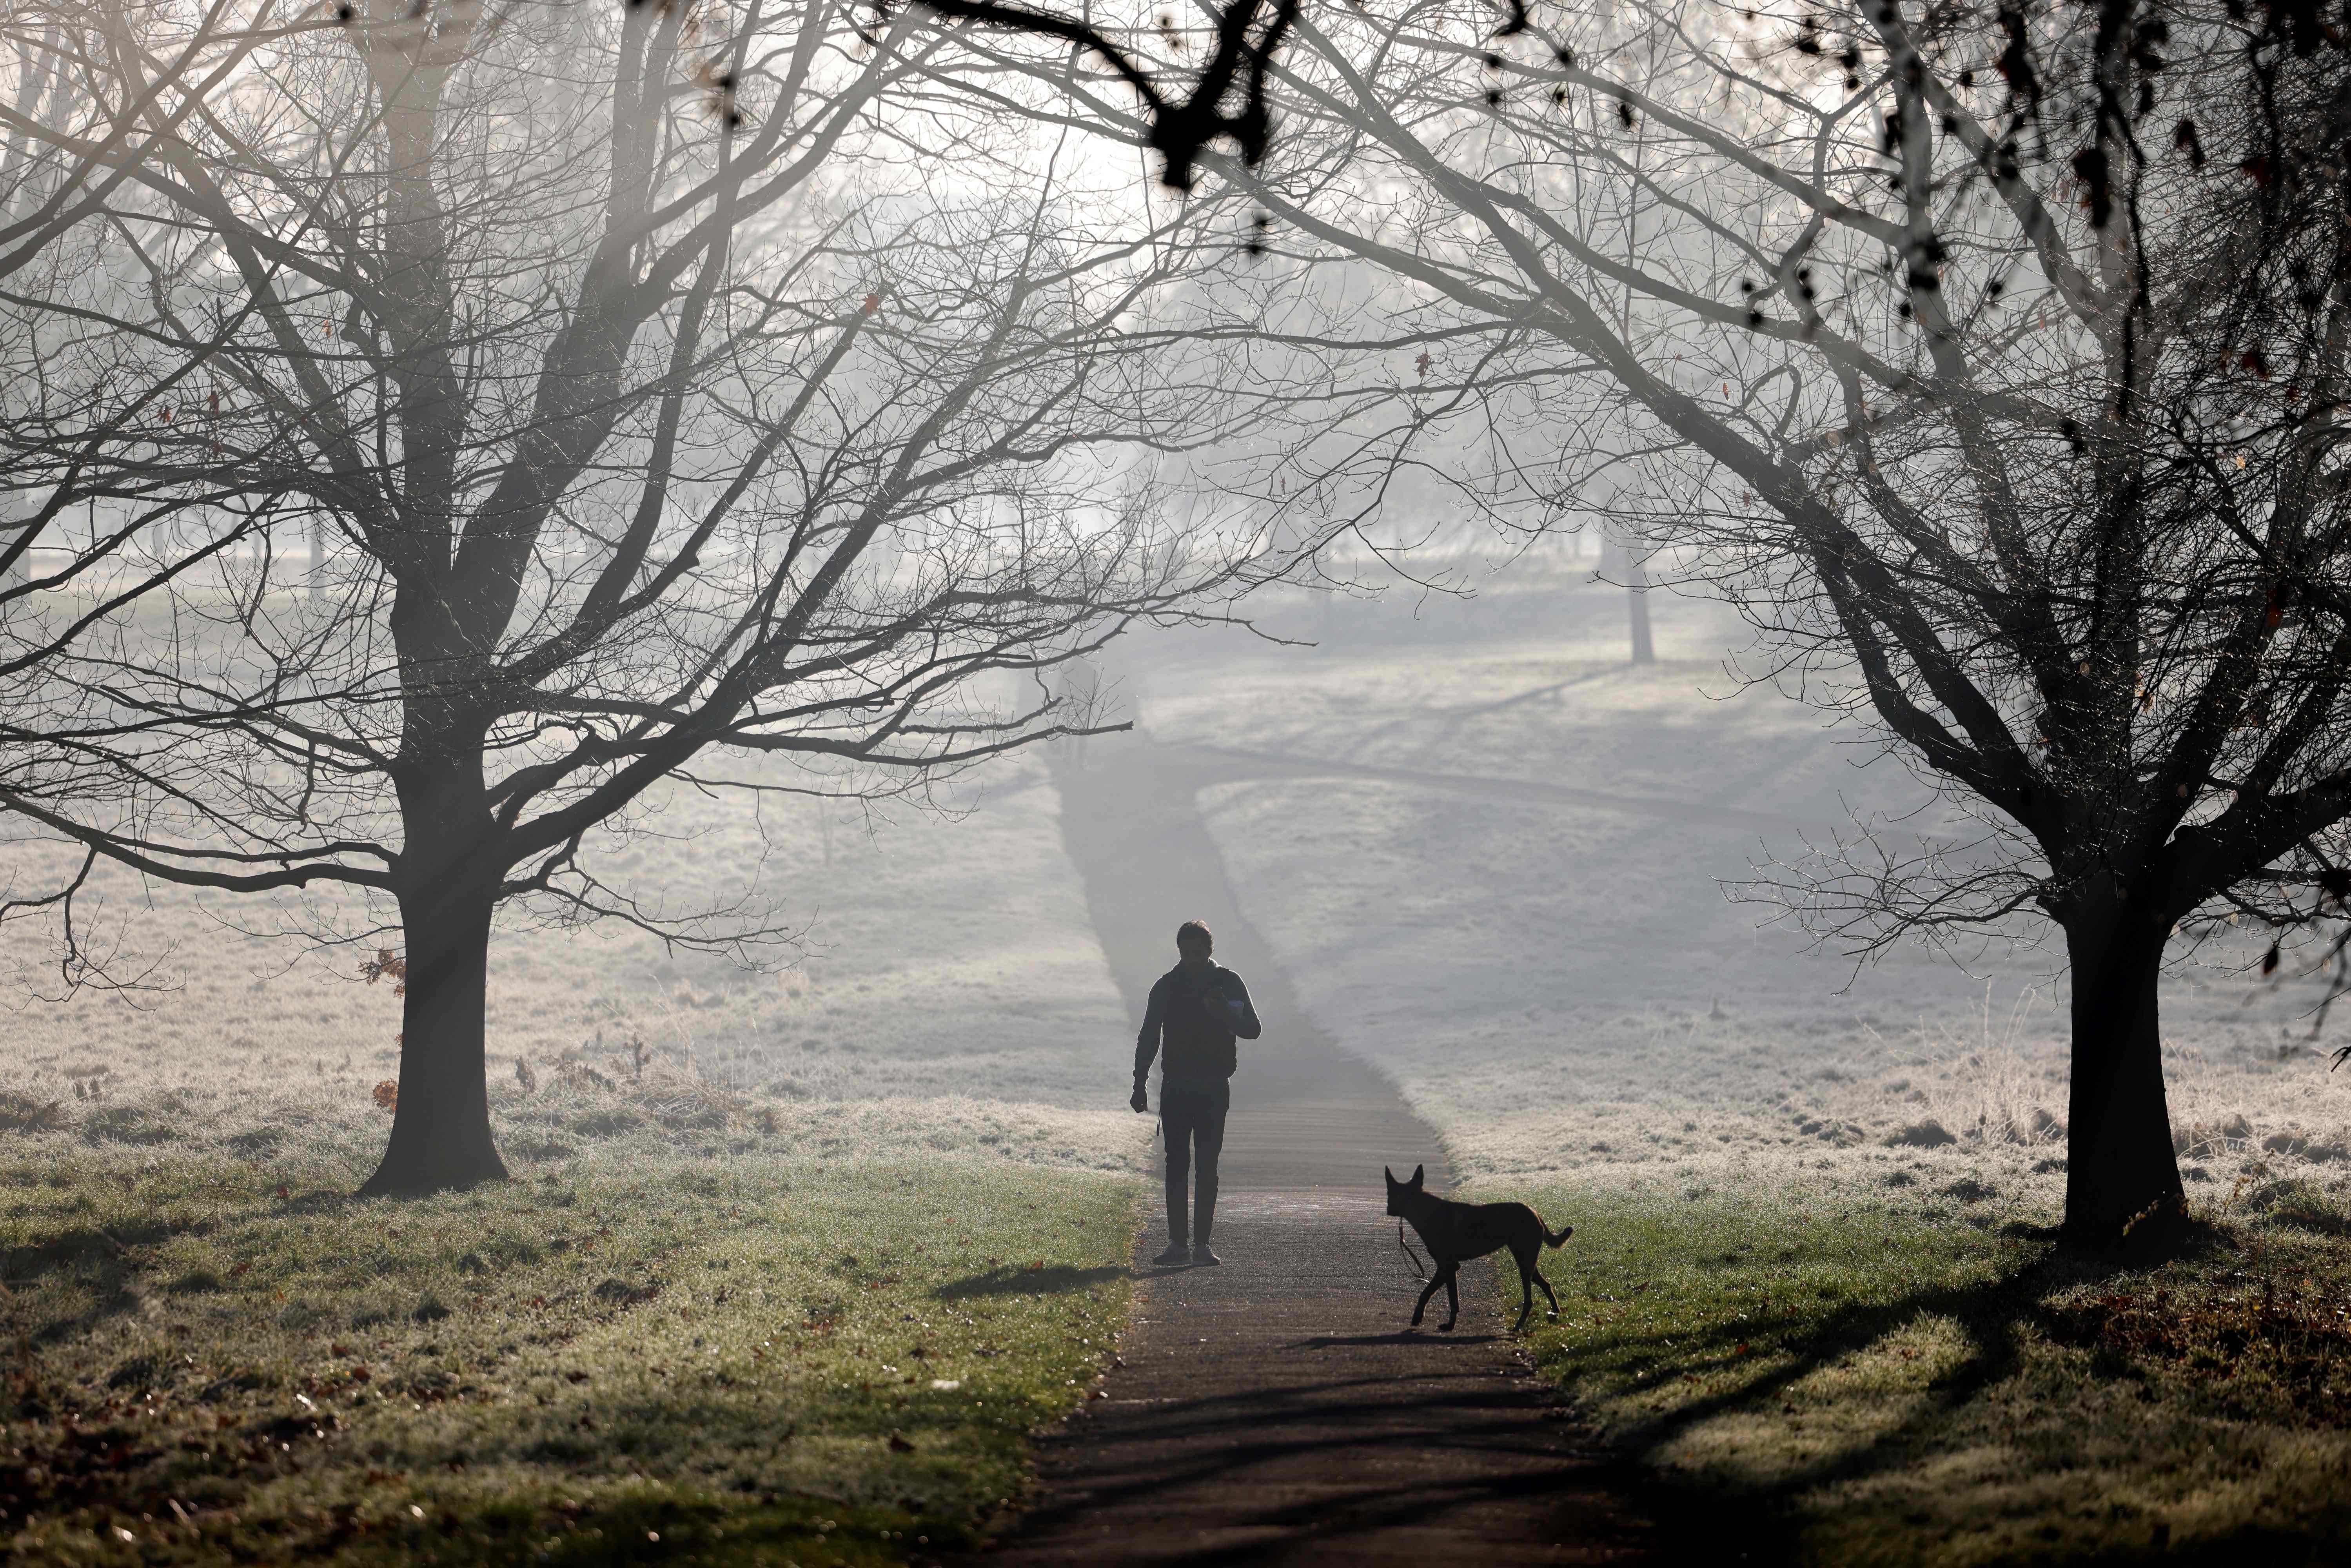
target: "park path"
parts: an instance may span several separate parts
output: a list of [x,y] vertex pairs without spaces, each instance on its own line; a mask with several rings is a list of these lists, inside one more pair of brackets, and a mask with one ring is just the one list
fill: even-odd
[[[1249,979],[1266,1034],[1241,1046],[1214,1238],[1223,1268],[1160,1271],[1138,1261],[1139,1305],[1102,1395],[1042,1446],[1037,1504],[985,1560],[989,1565],[1144,1563],[1616,1563],[1660,1559],[1656,1532],[1599,1457],[1572,1446],[1558,1409],[1500,1332],[1487,1263],[1464,1270],[1460,1325],[1440,1336],[1441,1295],[1423,1333],[1404,1333],[1415,1291],[1384,1208],[1380,1166],[1426,1164],[1437,1191],[1451,1180],[1434,1132],[1408,1110],[1391,1083],[1311,1026],[1262,940],[1240,915],[1194,799],[1198,789],[1239,769],[1199,750],[1158,747],[1141,734],[1096,740],[1057,768],[1066,840],[1118,983],[1137,1020],[1150,983],[1172,963],[1174,925],[1188,916],[1209,922],[1220,959]],[[1137,1243],[1139,1261],[1165,1244],[1155,1224]]]

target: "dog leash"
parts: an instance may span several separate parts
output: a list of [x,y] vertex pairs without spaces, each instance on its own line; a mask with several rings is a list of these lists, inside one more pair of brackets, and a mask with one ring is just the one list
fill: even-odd
[[1425,1281],[1429,1278],[1421,1260],[1409,1246],[1405,1238],[1405,1222],[1399,1218],[1398,1238],[1399,1246],[1408,1259],[1414,1276],[1417,1280]]

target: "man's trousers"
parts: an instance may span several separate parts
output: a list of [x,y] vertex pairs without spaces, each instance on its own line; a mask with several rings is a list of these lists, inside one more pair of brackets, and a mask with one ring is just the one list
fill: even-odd
[[[1161,1099],[1161,1120],[1165,1153],[1165,1190],[1169,1237],[1176,1245],[1209,1245],[1217,1190],[1217,1165],[1229,1103],[1229,1082],[1224,1079],[1163,1078]],[[1186,1226],[1186,1178],[1196,1158],[1196,1231]]]

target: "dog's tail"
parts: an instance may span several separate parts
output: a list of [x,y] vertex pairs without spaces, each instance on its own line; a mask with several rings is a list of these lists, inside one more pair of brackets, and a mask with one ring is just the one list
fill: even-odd
[[[1547,1230],[1543,1232],[1545,1245],[1551,1248],[1558,1248],[1574,1233],[1573,1225],[1562,1226],[1555,1234]],[[1539,1228],[1541,1223],[1538,1218]]]

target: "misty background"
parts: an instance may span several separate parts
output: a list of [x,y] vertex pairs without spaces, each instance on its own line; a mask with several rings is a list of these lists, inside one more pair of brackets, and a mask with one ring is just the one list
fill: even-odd
[[[1695,1197],[1771,1188],[2002,1219],[2061,1198],[2066,1033],[2062,962],[2047,946],[1980,945],[1954,958],[1913,944],[1859,965],[1728,890],[1873,815],[1918,826],[1938,809],[1922,784],[1864,737],[1731,674],[1743,631],[1706,601],[1653,591],[1654,663],[1629,660],[1625,591],[1598,579],[1597,550],[1476,570],[1474,591],[1286,592],[1250,606],[1257,627],[1144,633],[1087,667],[1109,716],[1137,726],[967,773],[932,802],[746,801],[676,789],[659,799],[619,859],[639,882],[706,894],[758,873],[803,946],[797,962],[764,974],[616,928],[500,930],[493,945],[486,1039],[498,1145],[519,1172],[639,1144],[728,1158],[957,1149],[1061,1166],[1144,1170],[1154,1125],[1123,1108],[1134,1013],[1113,986],[1058,827],[1056,771],[1137,747],[1197,776],[1196,802],[1242,910],[1278,955],[1317,1025],[1386,1073],[1440,1134],[1464,1178],[1549,1171]],[[256,929],[248,903],[99,872],[100,930],[120,958],[153,964],[150,990],[12,1002],[5,1088],[27,1102],[60,1102],[90,1140],[223,1145],[256,1161],[331,1159],[363,1176],[388,1120],[369,1095],[397,1069],[398,1004],[358,972],[368,952]],[[2250,948],[2219,948],[2175,973],[2164,994],[2166,1065],[2187,1179],[2230,1184],[2254,1160],[2339,1182],[2351,1131],[2309,1020],[2313,988],[2258,980]],[[16,985],[55,982],[22,926],[9,928]],[[1281,1051],[1288,1020],[1270,1019],[1236,1080],[1236,1114],[1247,1115],[1249,1061]]]

